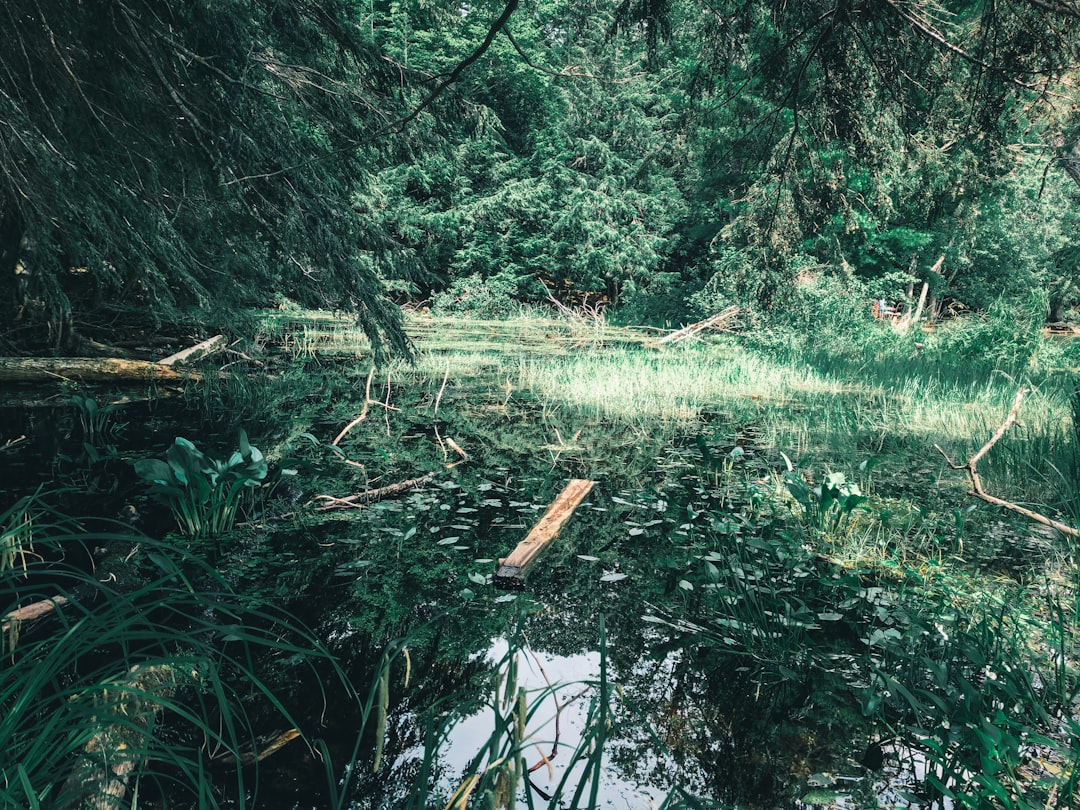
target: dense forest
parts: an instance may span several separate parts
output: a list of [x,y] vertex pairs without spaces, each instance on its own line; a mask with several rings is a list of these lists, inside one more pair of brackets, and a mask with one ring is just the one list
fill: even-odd
[[1040,810],[1080,803],[1080,0],[471,0],[3,0],[0,57],[0,808],[324,808],[804,810],[815,807]]
[[173,322],[220,329],[247,308],[292,301],[354,311],[378,349],[405,346],[397,303],[429,304],[439,311],[498,315],[530,301],[603,302],[626,323],[684,324],[733,304],[767,317],[814,290],[817,298],[911,306],[925,283],[930,314],[1011,307],[1061,320],[1079,299],[1080,121],[1075,90],[1080,43],[1080,8],[1070,1],[911,3],[886,0],[794,3],[648,0],[601,3],[526,2],[449,4],[330,0],[150,4],[136,0],[78,3],[12,1],[1,12],[8,43],[0,62],[0,351],[92,352],[118,330],[139,333]]

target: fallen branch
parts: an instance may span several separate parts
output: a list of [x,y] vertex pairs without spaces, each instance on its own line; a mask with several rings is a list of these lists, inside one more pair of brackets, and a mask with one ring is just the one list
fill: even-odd
[[739,308],[733,305],[718,313],[706,319],[689,325],[665,336],[659,340],[657,344],[663,344],[679,342],[698,335],[705,330],[712,329],[722,331],[729,331],[732,324],[739,312]]
[[317,495],[317,499],[324,501],[323,505],[316,507],[319,512],[333,509],[358,508],[365,504],[380,500],[386,497],[402,493],[432,480],[438,473],[434,471],[422,476],[372,490],[368,490],[343,498],[326,495]]
[[1016,395],[1011,408],[1006,418],[987,443],[964,464],[957,464],[935,443],[935,448],[952,469],[966,471],[972,487],[968,494],[986,502],[1014,512],[1041,524],[1052,528],[1069,537],[1080,538],[1080,530],[1049,518],[1039,513],[989,494],[984,489],[976,465],[1016,421],[1021,402],[1028,390],[1022,387]]

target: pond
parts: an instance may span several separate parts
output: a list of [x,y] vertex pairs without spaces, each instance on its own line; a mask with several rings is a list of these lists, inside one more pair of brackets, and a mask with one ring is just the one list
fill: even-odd
[[[521,806],[648,808],[662,806],[743,807],[874,806],[884,798],[912,806],[949,806],[959,781],[990,761],[1031,758],[1036,731],[1050,719],[1030,677],[1016,671],[988,681],[986,673],[1015,650],[1000,629],[1015,620],[1001,604],[952,608],[958,593],[929,587],[932,573],[845,567],[827,544],[869,516],[854,479],[819,483],[813,511],[800,503],[788,459],[746,413],[711,412],[678,426],[619,425],[532,397],[495,375],[469,381],[398,369],[379,392],[362,372],[323,361],[305,365],[306,387],[293,381],[212,407],[186,397],[127,404],[92,422],[85,402],[4,412],[6,450],[0,490],[5,505],[45,485],[47,507],[113,537],[105,551],[65,539],[66,559],[112,587],[139,589],[163,554],[143,534],[186,550],[168,510],[133,473],[135,460],[164,457],[177,435],[189,438],[213,458],[228,458],[241,426],[270,459],[269,475],[245,493],[237,528],[194,549],[221,577],[177,564],[200,594],[236,592],[243,609],[224,599],[175,615],[161,619],[187,638],[203,637],[219,648],[273,636],[248,670],[227,656],[241,683],[222,688],[230,704],[244,703],[243,733],[216,739],[233,753],[216,759],[205,727],[191,727],[176,709],[160,717],[164,738],[206,760],[207,794],[222,805],[278,808],[506,806],[515,795]],[[518,590],[496,589],[492,573],[573,477],[597,482]],[[141,784],[141,801],[184,806],[183,769],[164,762],[159,778]],[[998,735],[980,748],[954,732],[957,748],[927,759],[927,746],[946,729],[981,723]],[[89,654],[127,666],[140,655],[139,642],[93,645]],[[38,583],[7,585],[6,603],[46,591],[46,573]],[[308,660],[290,634],[295,623],[327,657]],[[209,680],[178,692],[180,704],[205,703]],[[335,444],[331,441],[362,407],[371,412]],[[114,517],[131,536],[117,542],[121,530],[92,520]],[[223,765],[246,747],[250,765]],[[383,499],[342,500],[378,489]],[[86,392],[102,408],[110,392]],[[999,695],[1028,701],[1007,709]]]

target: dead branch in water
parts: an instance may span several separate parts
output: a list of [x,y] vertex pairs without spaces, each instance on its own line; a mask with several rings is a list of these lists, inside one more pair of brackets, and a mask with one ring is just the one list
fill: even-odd
[[1069,537],[1080,538],[1080,530],[1054,520],[1034,511],[989,494],[984,489],[976,465],[1016,421],[1021,402],[1028,390],[1022,387],[1017,393],[1007,417],[986,444],[963,464],[956,464],[937,444],[933,445],[952,469],[966,471],[971,485],[969,494],[986,502],[1014,512],[1041,524],[1052,528]]
[[342,498],[326,495],[319,495],[315,497],[324,502],[315,509],[322,511],[334,509],[357,508],[372,502],[407,491],[431,480],[436,476],[437,472],[433,471],[421,476],[372,490],[366,490],[356,494]]

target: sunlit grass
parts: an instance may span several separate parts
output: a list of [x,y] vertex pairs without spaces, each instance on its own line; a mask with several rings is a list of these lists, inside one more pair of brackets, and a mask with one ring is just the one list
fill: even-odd
[[[752,426],[763,443],[798,459],[900,454],[940,464],[934,444],[961,462],[987,441],[1004,418],[1019,385],[1035,385],[1023,404],[1021,419],[983,464],[1000,485],[1030,499],[1068,485],[1060,473],[1075,466],[1068,387],[1052,374],[1022,381],[1000,372],[983,372],[967,363],[900,353],[860,365],[842,356],[801,357],[796,351],[775,354],[749,348],[739,336],[716,336],[689,344],[659,346],[651,332],[531,315],[495,321],[410,314],[405,322],[417,353],[413,363],[391,363],[390,379],[432,388],[432,401],[443,379],[458,390],[470,390],[475,401],[504,407],[517,396],[526,395],[545,412],[557,410],[615,427],[624,426],[660,439],[705,423],[727,425],[733,433]],[[353,323],[330,313],[269,312],[266,332],[297,357],[355,357],[358,366],[370,363],[366,340]],[[1056,493],[1051,500],[1069,500]]]

